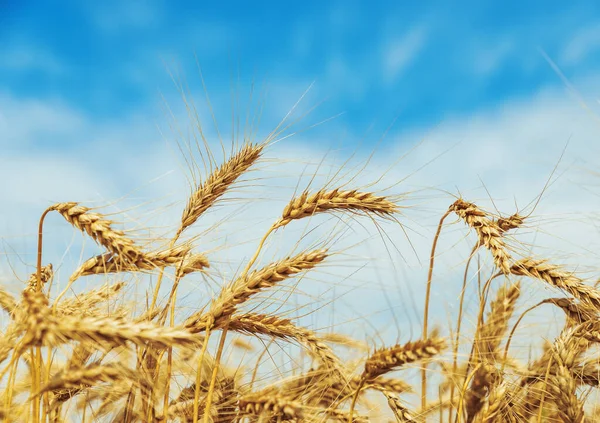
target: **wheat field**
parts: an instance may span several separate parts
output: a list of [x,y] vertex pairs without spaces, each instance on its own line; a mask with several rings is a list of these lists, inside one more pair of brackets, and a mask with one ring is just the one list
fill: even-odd
[[[207,150],[203,170],[180,211],[180,221],[160,247],[116,223],[119,219],[77,202],[60,202],[41,210],[36,268],[23,287],[0,286],[0,303],[5,319],[0,334],[0,419],[11,422],[105,421],[110,422],[379,422],[592,422],[600,419],[596,390],[600,383],[600,319],[600,289],[550,258],[528,255],[519,245],[518,231],[533,218],[513,211],[502,215],[482,209],[467,198],[448,196],[448,205],[430,242],[431,254],[426,259],[427,279],[411,282],[423,286],[421,333],[397,343],[371,342],[378,329],[367,339],[357,339],[341,333],[313,328],[268,304],[271,294],[290,286],[302,290],[303,278],[336,260],[335,234],[308,249],[294,250],[294,245],[273,261],[264,263],[263,250],[272,238],[301,223],[309,230],[316,216],[332,216],[376,233],[381,224],[402,225],[409,192],[382,193],[350,182],[338,186],[300,187],[265,233],[233,277],[220,277],[219,264],[203,246],[202,235],[187,237],[188,232],[231,192],[245,189],[240,182],[267,157],[281,133],[280,127],[259,143],[246,139],[227,147],[233,149],[224,162],[216,164]],[[435,276],[437,243],[449,226],[467,235],[473,244],[464,267],[463,289],[455,321],[430,312],[431,293],[441,289]],[[44,220],[55,214],[103,249],[104,253],[84,259],[65,276],[55,277],[53,265],[44,261]],[[533,330],[528,355],[510,345],[522,329],[519,322],[531,309],[552,306],[564,314],[556,339],[547,340]],[[193,309],[179,307],[178,289],[191,278],[198,282],[209,276],[217,280],[218,289],[212,297],[202,297]],[[557,295],[534,303],[521,296],[523,284],[551,287]],[[133,304],[125,293],[129,278],[113,282],[120,275],[134,275],[137,287],[144,292]],[[478,283],[476,301],[468,314],[463,303],[466,284]],[[90,290],[73,289],[92,276],[106,281]],[[475,264],[478,257],[489,257],[486,265]],[[467,323],[474,327],[472,333],[463,333]],[[282,355],[287,359],[287,366],[278,366]]]

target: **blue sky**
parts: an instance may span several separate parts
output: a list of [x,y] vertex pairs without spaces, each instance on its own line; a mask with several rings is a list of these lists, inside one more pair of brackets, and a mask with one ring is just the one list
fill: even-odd
[[578,2],[568,6],[563,2],[463,2],[459,8],[452,2],[407,3],[390,1],[296,2],[171,2],[161,1],[53,2],[5,1],[0,20],[0,90],[25,98],[55,98],[93,114],[95,120],[116,119],[134,111],[153,109],[159,102],[158,92],[173,91],[166,69],[180,68],[190,80],[196,77],[193,54],[197,55],[211,92],[229,91],[231,75],[238,69],[246,82],[254,76],[258,82],[293,85],[299,91],[315,81],[319,98],[328,98],[325,109],[332,114],[347,112],[340,120],[354,129],[364,129],[374,123],[384,126],[398,115],[403,126],[438,123],[450,115],[467,113],[517,97],[530,95],[542,86],[562,84],[537,49],[544,49],[571,78],[593,73],[600,65],[600,6],[595,2]]
[[[7,183],[0,187],[0,198],[11,207],[0,208],[0,228],[4,249],[11,265],[0,270],[0,283],[14,282],[13,267],[25,276],[34,263],[35,233],[40,212],[55,201],[81,201],[87,205],[109,205],[110,212],[141,205],[124,216],[130,227],[141,227],[151,213],[142,210],[158,197],[170,206],[160,209],[158,224],[176,226],[188,190],[165,115],[162,95],[181,122],[181,97],[168,72],[184,77],[199,104],[204,97],[195,62],[197,56],[219,119],[228,123],[233,75],[240,74],[240,91],[246,94],[252,81],[267,88],[265,128],[277,122],[313,82],[306,107],[323,102],[307,124],[344,114],[315,130],[295,136],[275,146],[269,155],[280,159],[279,168],[270,162],[259,169],[271,177],[253,185],[253,194],[268,201],[251,203],[242,219],[229,221],[227,242],[233,246],[241,236],[241,250],[221,249],[222,233],[202,243],[231,264],[232,273],[253,250],[248,240],[258,240],[285,204],[308,162],[317,165],[332,150],[342,145],[347,153],[359,149],[355,161],[359,168],[387,127],[398,118],[372,163],[374,176],[382,169],[391,169],[386,175],[393,184],[436,157],[436,161],[397,187],[402,192],[428,187],[446,190],[493,210],[495,206],[508,215],[529,203],[540,193],[568,141],[569,146],[558,170],[560,177],[546,193],[521,241],[539,244],[544,256],[597,268],[599,245],[594,228],[600,204],[597,178],[590,174],[600,163],[598,104],[600,93],[600,5],[596,2],[462,2],[460,8],[453,2],[203,2],[117,1],[95,2],[33,2],[0,1],[0,169]],[[412,229],[410,246],[399,228],[386,228],[402,254],[400,270],[381,267],[381,277],[404,313],[414,313],[413,299],[420,303],[430,242],[436,223],[453,199],[451,195],[432,190],[407,212],[404,222]],[[48,260],[69,270],[82,259],[81,238],[55,216],[47,221]],[[473,243],[458,223],[440,241],[439,275],[460,280],[463,262]],[[365,257],[387,257],[388,249],[371,239],[344,262],[361,266]],[[365,290],[347,296],[350,311],[360,305],[366,314],[380,310],[382,291],[371,289],[373,309],[365,307]],[[436,291],[437,311],[443,314],[457,291]],[[284,254],[295,239],[289,234],[272,253],[272,258]],[[568,88],[540,52],[545,51],[572,85]],[[218,222],[221,214],[208,215],[200,230]],[[393,169],[393,163],[420,141],[424,142]],[[369,276],[356,271],[357,284],[370,282]],[[368,185],[376,177],[362,176],[355,183]],[[210,116],[203,106],[201,119],[210,126]],[[343,164],[345,156],[328,156],[336,164]],[[287,183],[292,191],[277,190]],[[314,289],[332,288],[327,282]],[[407,280],[417,281],[407,290]]]

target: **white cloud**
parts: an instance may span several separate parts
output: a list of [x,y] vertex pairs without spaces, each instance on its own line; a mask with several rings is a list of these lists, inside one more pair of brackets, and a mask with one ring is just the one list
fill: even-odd
[[588,58],[592,54],[597,53],[600,49],[600,25],[595,25],[591,26],[585,27],[575,33],[574,36],[569,39],[563,49],[560,63],[566,65],[577,65]]
[[410,30],[401,37],[390,42],[385,48],[383,56],[383,71],[384,77],[388,82],[392,82],[401,75],[402,72],[409,66],[410,66],[425,46],[427,35],[426,29],[421,25]]
[[[35,99],[17,99],[7,94],[0,93],[0,145],[4,149],[21,149],[32,148],[38,142],[37,146],[44,146],[39,144],[40,140],[47,142],[54,142],[55,146],[59,146],[65,141],[62,137],[68,134],[76,134],[84,128],[86,124],[84,116],[79,112],[70,108],[60,101],[43,101]],[[52,144],[46,146],[52,148]]]

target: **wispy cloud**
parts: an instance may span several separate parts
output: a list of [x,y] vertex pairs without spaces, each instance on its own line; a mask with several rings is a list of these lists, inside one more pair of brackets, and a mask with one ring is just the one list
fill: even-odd
[[427,29],[423,26],[419,26],[412,29],[402,36],[391,41],[384,47],[383,58],[383,72],[385,80],[389,83],[393,82],[413,63],[425,46],[427,39]]
[[515,49],[516,45],[515,40],[511,37],[505,36],[495,42],[477,46],[470,49],[469,59],[465,61],[471,65],[473,73],[480,77],[489,77],[500,69],[510,58]]
[[27,42],[23,41],[18,43],[3,44],[5,45],[0,47],[0,70],[17,71],[39,71],[50,74],[63,74],[67,71],[67,67],[47,48],[42,47],[39,42]]
[[589,56],[600,52],[600,27],[599,23],[594,25],[585,27],[578,30],[566,44],[563,49],[561,57],[561,64],[570,65],[582,64]]

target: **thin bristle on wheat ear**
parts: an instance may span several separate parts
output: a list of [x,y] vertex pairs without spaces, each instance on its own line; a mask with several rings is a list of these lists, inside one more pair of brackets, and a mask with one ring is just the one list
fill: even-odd
[[223,288],[219,296],[211,304],[209,311],[204,314],[196,313],[187,319],[184,325],[193,332],[204,331],[213,327],[218,327],[236,311],[237,307],[262,290],[267,289],[288,278],[303,271],[310,270],[327,258],[327,251],[322,249],[308,252],[303,252],[295,256],[286,258],[243,276]]
[[449,210],[457,214],[466,224],[477,232],[480,244],[490,250],[494,259],[495,265],[505,274],[509,274],[510,262],[511,258],[506,249],[506,246],[502,236],[503,232],[495,222],[487,218],[485,212],[478,208],[475,204],[467,202],[459,198],[450,206]]
[[524,258],[515,262],[510,268],[511,273],[518,276],[525,276],[544,281],[553,286],[561,289],[578,299],[586,306],[597,312],[600,311],[600,291],[590,286],[584,284],[583,280],[570,273],[563,270],[558,266],[550,264],[545,260],[538,260],[531,258]]
[[182,245],[156,252],[145,253],[134,262],[123,262],[120,257],[109,253],[92,257],[82,264],[73,274],[70,279],[73,280],[83,276],[102,274],[125,272],[150,272],[170,266],[177,267],[179,272],[183,275],[210,267],[209,261],[204,254],[190,254],[191,245]]
[[184,230],[195,223],[199,217],[219,199],[236,180],[258,161],[264,149],[265,144],[246,144],[241,149],[208,177],[205,182],[200,184],[190,197],[182,215],[180,233]]
[[125,282],[118,282],[111,285],[105,284],[99,288],[71,298],[67,298],[59,302],[56,306],[56,315],[90,315],[96,313],[98,304],[108,301],[114,297],[125,286]]
[[139,247],[135,245],[134,241],[126,237],[124,232],[113,228],[112,227],[113,222],[107,219],[99,213],[90,212],[89,208],[82,206],[75,202],[68,202],[55,204],[48,209],[51,211],[57,211],[72,225],[83,232],[86,232],[90,237],[116,255],[120,256],[122,260],[137,261],[143,254]]
[[283,227],[293,220],[301,219],[307,217],[320,213],[336,210],[362,214],[375,214],[383,217],[392,215],[399,211],[399,206],[388,198],[384,196],[377,196],[369,192],[361,192],[356,190],[344,191],[336,189],[330,191],[320,190],[312,194],[305,190],[299,197],[293,199],[285,208],[280,219],[275,223],[274,228]]
[[276,338],[288,340],[292,339],[304,346],[311,352],[312,356],[321,362],[326,368],[339,372],[341,367],[339,359],[329,347],[319,339],[315,333],[308,329],[297,326],[289,319],[280,318],[275,316],[260,314],[245,314],[238,316],[233,316],[229,324],[229,329],[240,332],[256,335],[264,335]]
[[577,302],[577,300],[572,298],[563,298],[551,298],[544,300],[544,303],[549,303],[554,305],[561,309],[565,313],[567,320],[566,326],[573,326],[590,320],[597,319],[598,315],[596,310]]
[[434,332],[430,338],[413,342],[409,342],[403,345],[398,344],[394,346],[382,348],[376,351],[367,359],[363,373],[364,380],[370,381],[379,376],[394,370],[404,365],[418,361],[428,359],[440,353],[446,346],[445,339],[437,337]]

